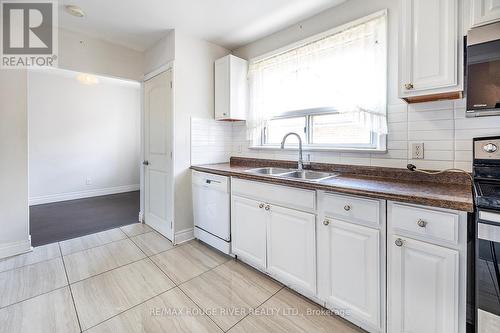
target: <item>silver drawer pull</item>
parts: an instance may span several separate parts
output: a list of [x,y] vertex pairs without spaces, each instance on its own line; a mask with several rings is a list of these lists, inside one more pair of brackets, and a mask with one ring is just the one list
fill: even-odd
[[427,224],[427,222],[422,219],[420,219],[417,221],[417,225],[420,227],[425,228]]
[[350,211],[352,207],[349,205],[345,205],[344,208],[345,211]]
[[325,219],[323,222],[324,225],[327,226],[331,223],[330,222],[328,219]]
[[404,243],[402,239],[400,238],[399,238],[395,240],[395,245],[399,247],[402,247]]
[[264,206],[264,205],[262,202],[260,205],[259,203],[259,207],[261,210]]
[[270,205],[266,205],[265,208],[266,211],[269,211],[270,209]]

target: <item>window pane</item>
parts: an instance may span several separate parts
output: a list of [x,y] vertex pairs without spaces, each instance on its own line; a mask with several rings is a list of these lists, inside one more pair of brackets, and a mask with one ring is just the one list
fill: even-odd
[[346,114],[335,114],[333,115],[318,115],[312,117],[313,144],[345,144],[366,145],[371,144],[371,133],[369,129],[360,126],[353,122],[352,115]]
[[[284,136],[285,135],[290,132],[294,132],[300,135],[302,139],[303,143],[306,143],[304,130],[306,125],[306,117],[297,117],[293,118],[289,118],[275,119],[267,121],[266,130],[266,144],[280,144]],[[287,144],[298,144],[298,139],[294,136],[290,136],[287,140]]]

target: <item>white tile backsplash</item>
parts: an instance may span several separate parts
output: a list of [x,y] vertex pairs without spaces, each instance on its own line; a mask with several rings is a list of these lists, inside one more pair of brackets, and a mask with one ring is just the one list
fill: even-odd
[[[412,163],[421,168],[430,169],[461,168],[470,171],[472,166],[472,137],[500,135],[500,116],[483,118],[465,118],[465,103],[463,99],[452,101],[441,101],[408,105],[404,103],[388,105],[388,124],[387,153],[374,153],[306,152],[305,156],[309,155],[311,161],[317,162],[404,168],[407,163]],[[192,119],[192,164],[200,164],[224,162],[228,161],[230,156],[296,160],[296,154],[289,151],[249,149],[250,143],[246,138],[245,122],[227,123],[204,119]],[[415,161],[411,159],[411,142],[424,142],[424,159]]]
[[232,134],[232,124],[227,122],[220,122],[212,119],[192,118],[191,121],[191,164],[196,165],[228,162],[232,153],[233,148],[232,143],[233,139]]

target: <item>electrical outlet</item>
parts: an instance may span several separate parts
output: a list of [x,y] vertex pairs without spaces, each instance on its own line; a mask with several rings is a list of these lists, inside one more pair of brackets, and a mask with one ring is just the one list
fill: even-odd
[[423,159],[424,157],[424,143],[412,143],[411,147],[412,155],[412,159]]
[[92,179],[89,177],[87,177],[85,181],[86,186],[87,185],[91,185],[92,183]]

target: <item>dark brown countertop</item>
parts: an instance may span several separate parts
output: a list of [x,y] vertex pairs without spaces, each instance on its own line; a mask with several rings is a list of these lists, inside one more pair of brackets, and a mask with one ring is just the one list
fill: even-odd
[[[239,178],[314,190],[323,190],[390,200],[451,209],[469,212],[473,212],[473,193],[470,181],[462,179],[457,180],[457,173],[436,178],[436,182],[430,181],[432,177],[423,177],[404,170],[388,168],[379,168],[391,177],[374,176],[374,171],[378,168],[366,167],[368,176],[362,174],[362,168],[356,166],[352,173],[347,173],[349,166],[332,167],[336,172],[341,171],[339,176],[320,182],[315,182],[254,174],[245,171],[249,169],[262,166],[264,162],[258,163],[243,163],[239,160],[232,160],[232,164],[228,163],[192,166],[193,170],[227,176],[231,176]],[[290,167],[289,163],[283,162],[283,167]],[[279,162],[274,162],[271,166],[276,166]],[[314,168],[313,164],[313,169],[325,169],[325,167]],[[415,179],[411,180],[411,175],[415,175]]]

